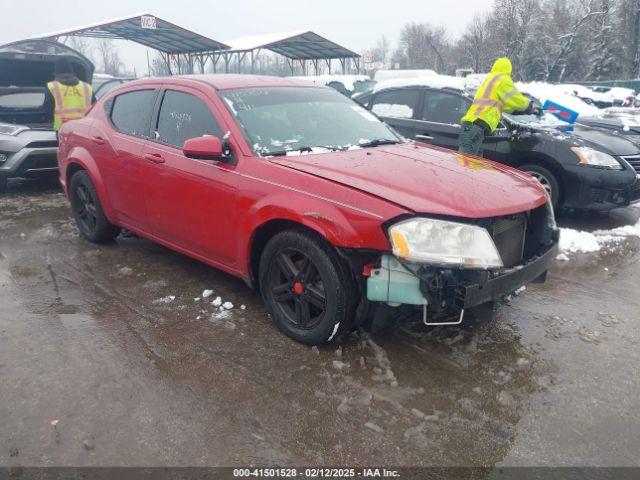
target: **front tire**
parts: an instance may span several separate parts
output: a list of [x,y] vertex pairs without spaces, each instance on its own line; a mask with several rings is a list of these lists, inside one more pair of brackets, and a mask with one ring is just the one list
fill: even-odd
[[259,283],[263,298],[274,323],[283,333],[297,341],[307,345],[320,345],[330,342],[341,332],[349,330],[354,317],[354,308],[357,294],[355,286],[348,269],[330,244],[320,238],[301,230],[288,230],[275,235],[267,244],[261,256],[259,271]]
[[104,243],[113,240],[120,232],[120,228],[111,224],[104,213],[101,203],[91,179],[86,171],[79,171],[73,175],[70,184],[70,189],[71,205],[78,228],[82,236],[94,243]]
[[550,196],[552,205],[556,211],[559,205],[562,194],[560,184],[555,175],[548,169],[539,165],[533,164],[519,166],[519,170],[529,174],[538,180]]
[[8,179],[3,177],[0,177],[0,194],[3,194],[7,192],[8,188]]

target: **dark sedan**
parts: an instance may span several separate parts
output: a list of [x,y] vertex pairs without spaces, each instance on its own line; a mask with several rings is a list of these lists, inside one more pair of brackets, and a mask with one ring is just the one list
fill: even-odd
[[[486,139],[484,151],[485,157],[520,169],[536,177],[548,191],[555,207],[579,210],[605,210],[626,206],[640,198],[640,184],[633,166],[640,157],[640,147],[624,136],[579,124],[572,126],[563,123],[546,113],[538,115],[506,115],[494,134]],[[423,85],[378,89],[369,95],[358,98],[360,102],[406,137],[447,148],[457,149],[461,118],[470,106],[472,99],[461,90],[450,88],[435,88]]]

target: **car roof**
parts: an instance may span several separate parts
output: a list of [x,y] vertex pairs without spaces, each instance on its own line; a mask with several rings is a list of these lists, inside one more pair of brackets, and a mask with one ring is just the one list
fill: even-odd
[[183,75],[163,77],[155,77],[134,81],[135,85],[143,85],[146,83],[155,83],[165,81],[169,83],[178,84],[184,83],[186,85],[192,82],[203,83],[210,85],[217,90],[264,87],[296,87],[319,88],[328,88],[323,86],[313,84],[307,81],[282,77],[240,74],[199,74],[197,75]]

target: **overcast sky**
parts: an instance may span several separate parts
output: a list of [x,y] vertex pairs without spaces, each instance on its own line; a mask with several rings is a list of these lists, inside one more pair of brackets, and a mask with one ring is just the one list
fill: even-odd
[[[490,9],[493,0],[396,0],[383,2],[356,0],[280,0],[276,1],[254,0],[203,0],[199,1],[181,0],[66,0],[62,3],[45,0],[0,0],[2,8],[0,35],[0,44],[27,37],[144,12],[148,12],[223,42],[241,36],[265,33],[305,29],[312,30],[358,52],[372,46],[382,34],[386,35],[394,47],[402,26],[409,22],[425,22],[445,26],[454,38],[462,33],[468,20],[475,14]],[[146,49],[119,44],[122,56],[129,66],[135,66],[140,74],[146,74]]]

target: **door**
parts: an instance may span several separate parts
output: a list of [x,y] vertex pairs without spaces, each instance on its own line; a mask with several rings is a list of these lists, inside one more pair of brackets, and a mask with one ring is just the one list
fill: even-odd
[[399,88],[395,89],[385,90],[376,94],[372,99],[370,103],[370,110],[377,115],[386,123],[393,127],[400,134],[407,138],[414,138],[416,133],[415,130],[415,117],[418,108],[420,95],[420,90],[416,88]]
[[212,102],[206,95],[197,90],[175,90],[169,89],[164,92],[153,127],[153,138],[144,147],[147,173],[146,194],[152,228],[155,235],[162,239],[212,260],[227,265],[234,265],[236,261],[236,202],[237,182],[236,167],[228,163],[211,160],[197,160],[184,157],[182,150],[185,140],[206,135],[224,136],[226,131]]
[[149,135],[149,128],[157,91],[153,89],[128,91],[105,102],[105,113],[111,125],[101,122],[94,122],[90,135],[91,141],[95,144],[92,152],[101,170],[110,202],[117,213],[120,222],[131,228],[148,231],[149,225],[143,192],[144,188],[143,170],[145,166],[143,155],[144,145]]
[[415,139],[450,149],[457,150],[459,145],[459,136],[462,130],[461,120],[471,105],[471,100],[463,95],[442,90],[425,89],[422,102],[415,129]]

